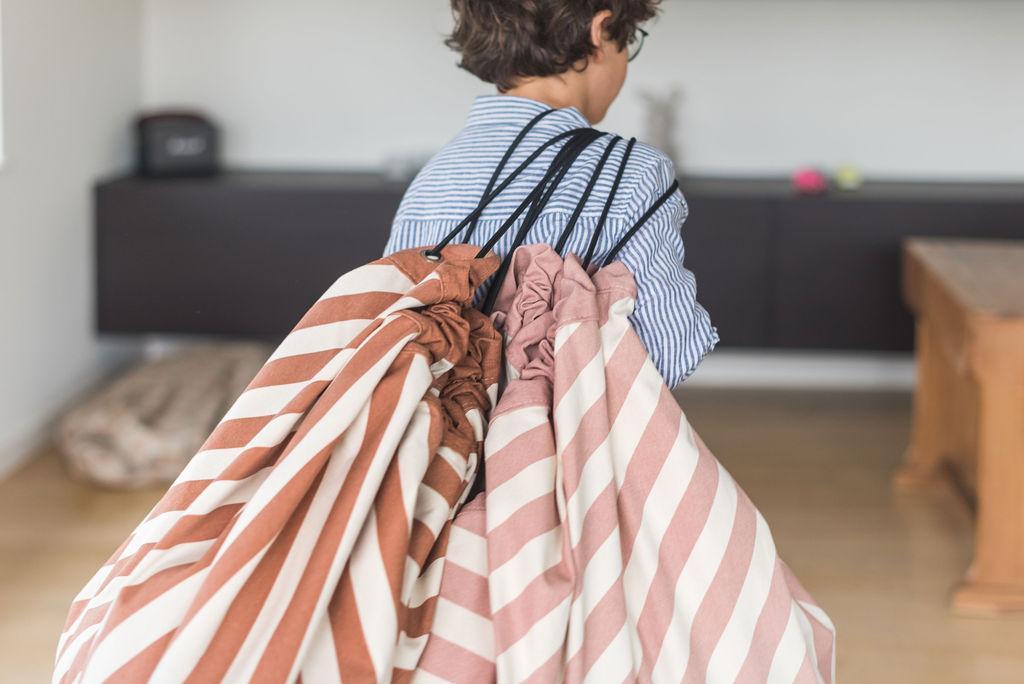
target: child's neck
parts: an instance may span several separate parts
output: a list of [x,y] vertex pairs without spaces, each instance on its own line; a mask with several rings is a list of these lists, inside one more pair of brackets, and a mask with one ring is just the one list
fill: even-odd
[[526,79],[516,84],[513,88],[502,92],[503,94],[531,99],[548,105],[554,108],[564,108],[573,107],[580,111],[588,121],[593,120],[589,113],[589,99],[586,94],[585,84],[567,74],[546,77]]

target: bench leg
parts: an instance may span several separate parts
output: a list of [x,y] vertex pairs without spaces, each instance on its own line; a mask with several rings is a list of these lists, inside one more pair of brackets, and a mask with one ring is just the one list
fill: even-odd
[[977,512],[974,560],[963,585],[954,594],[953,606],[958,613],[989,614],[1013,610],[1024,610],[1024,378],[1006,377],[982,378],[979,394]]
[[895,473],[894,484],[897,488],[912,488],[934,482],[941,474],[944,454],[952,442],[951,427],[949,419],[951,391],[954,385],[952,368],[944,357],[937,338],[923,319],[918,318],[915,331],[915,359],[917,376],[913,400],[913,412],[910,444],[905,454],[903,466]]

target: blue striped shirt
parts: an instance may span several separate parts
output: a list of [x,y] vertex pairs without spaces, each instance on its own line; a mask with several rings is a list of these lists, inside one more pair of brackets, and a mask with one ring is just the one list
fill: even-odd
[[[385,254],[408,248],[434,245],[475,209],[496,166],[520,130],[548,105],[528,99],[503,95],[478,96],[471,109],[464,129],[426,164],[408,188],[394,220]],[[687,205],[678,190],[631,239],[617,256],[633,273],[639,290],[631,322],[670,388],[692,373],[703,358],[719,339],[705,309],[697,302],[695,277],[683,264],[684,248],[680,229],[687,215]],[[676,176],[671,160],[654,148],[638,142],[631,153],[592,261],[599,264],[620,238],[672,183]],[[605,137],[588,147],[574,163],[527,236],[526,243],[544,242],[553,245],[575,209],[610,138]],[[484,210],[470,243],[484,243],[541,180],[559,145],[547,149]],[[626,146],[624,141],[616,145],[566,245],[565,253],[584,255],[609,193]],[[561,132],[591,125],[576,108],[565,108],[547,115],[528,133],[507,164],[502,180],[547,139]],[[494,252],[506,255],[519,222],[495,245]]]

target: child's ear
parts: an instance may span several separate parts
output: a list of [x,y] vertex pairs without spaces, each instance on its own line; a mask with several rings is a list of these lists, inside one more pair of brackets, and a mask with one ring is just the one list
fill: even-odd
[[593,16],[590,31],[590,40],[593,48],[591,57],[596,61],[600,61],[603,57],[604,49],[607,42],[606,29],[606,25],[612,15],[611,10],[602,10]]

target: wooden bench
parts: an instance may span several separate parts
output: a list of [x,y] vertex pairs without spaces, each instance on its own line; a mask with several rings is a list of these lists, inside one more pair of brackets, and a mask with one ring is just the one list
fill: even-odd
[[1024,241],[997,241],[909,239],[903,247],[903,287],[905,300],[915,315],[917,377],[911,439],[905,464],[895,479],[898,485],[909,486],[949,475],[971,502],[976,515],[974,559],[962,585],[954,592],[953,609],[962,613],[985,614],[1024,609]]

